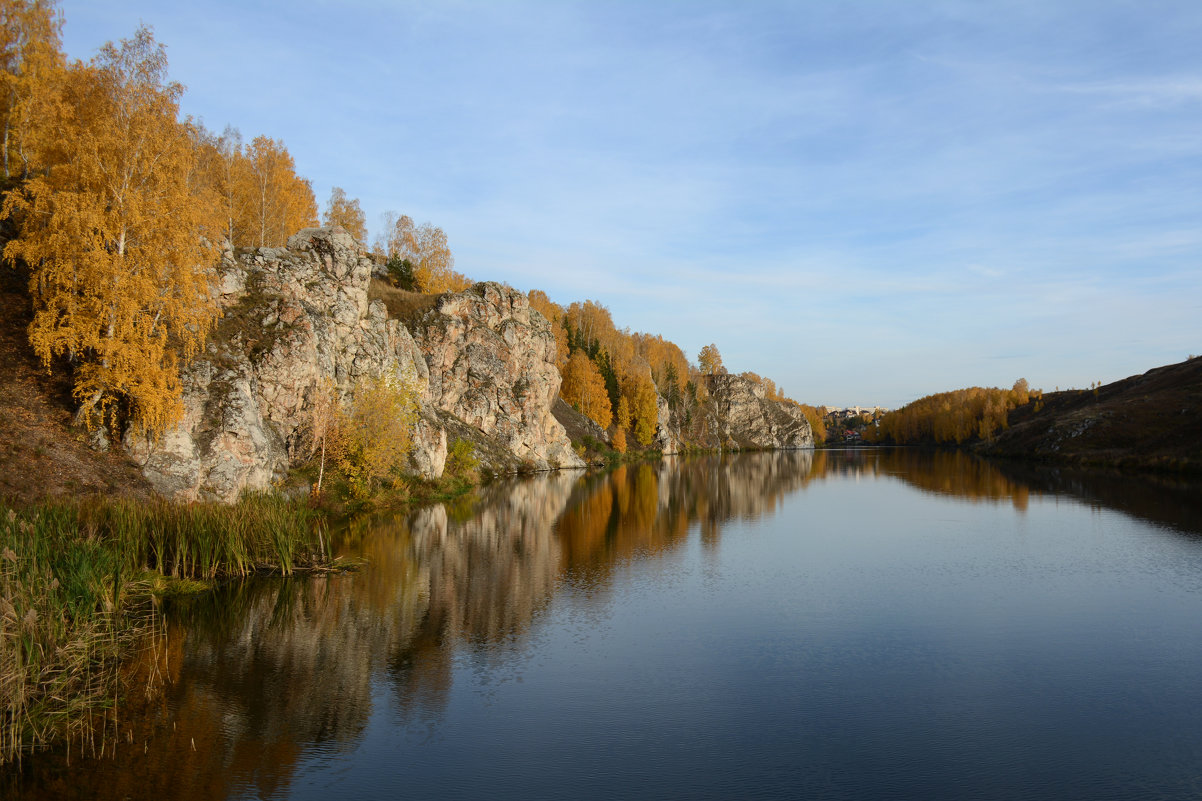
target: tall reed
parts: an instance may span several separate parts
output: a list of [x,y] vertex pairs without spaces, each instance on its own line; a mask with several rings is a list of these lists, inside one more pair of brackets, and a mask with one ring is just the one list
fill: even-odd
[[86,725],[87,717],[113,699],[116,670],[123,646],[148,621],[156,575],[211,580],[268,569],[286,573],[324,561],[317,532],[322,523],[309,509],[272,496],[251,495],[234,505],[203,504],[181,505],[164,501],[142,502],[99,498],[51,502],[19,510],[0,501],[0,763],[20,758],[24,751]]

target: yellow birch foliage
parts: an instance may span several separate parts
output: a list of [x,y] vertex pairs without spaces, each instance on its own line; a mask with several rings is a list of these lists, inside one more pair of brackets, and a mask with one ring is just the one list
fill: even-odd
[[582,350],[576,350],[569,358],[563,370],[563,380],[560,393],[564,400],[603,428],[608,428],[612,421],[612,409],[603,378],[598,368]]
[[616,430],[612,438],[612,445],[615,451],[624,454],[628,451],[628,445],[624,427],[619,426]]
[[398,481],[412,446],[412,431],[417,418],[416,389],[410,378],[389,372],[376,378],[361,381],[356,388],[351,411],[340,420],[337,427],[340,433],[341,449],[339,464],[356,497],[366,498],[385,480]]
[[634,426],[633,432],[637,441],[644,446],[651,445],[658,423],[658,412],[657,395],[655,387],[649,376],[641,376],[633,384],[633,400],[631,412]]
[[1032,395],[1038,397],[1039,391],[1030,391],[1025,379],[1019,379],[1011,390],[975,387],[927,396],[883,416],[879,422],[879,429],[873,434],[876,440],[904,444],[919,442],[952,443],[959,444],[975,437],[988,440],[996,431],[1007,428],[1009,411],[1029,402]]
[[632,419],[630,409],[630,405],[626,395],[621,395],[619,401],[616,414],[618,429],[626,429],[630,427]]
[[166,55],[144,26],[129,40],[106,45],[89,65],[76,65],[67,72],[63,92],[65,108],[51,123],[50,135],[59,143],[63,160],[7,197],[3,215],[17,218],[21,233],[4,248],[6,260],[23,260],[32,269],[31,288],[35,311],[29,339],[45,365],[58,356],[70,356],[76,363],[74,393],[89,424],[100,414],[110,418],[123,407],[135,429],[153,435],[177,421],[180,413],[179,360],[191,357],[201,347],[216,312],[209,295],[209,270],[215,256],[200,245],[197,205],[188,184],[196,156],[186,129],[177,120],[180,85],[166,82]]
[[388,211],[383,214],[383,232],[377,236],[374,248],[384,262],[394,257],[416,263],[417,257],[417,244],[416,227],[412,218],[407,215],[398,215],[393,211]]
[[454,257],[450,250],[445,232],[440,228],[427,222],[419,226],[407,215],[397,216],[395,212],[388,211],[384,215],[385,232],[377,237],[374,251],[386,260],[397,258],[408,261],[413,267],[413,274],[417,290],[429,294],[465,290],[474,284],[470,279],[454,270]]
[[[796,403],[797,407],[801,410],[810,425],[815,443],[820,443],[825,442],[827,434],[824,416],[817,408],[810,405]],[[786,397],[785,402],[791,402]]]
[[252,233],[258,231],[253,221],[252,179],[249,161],[245,154],[240,131],[228,125],[221,136],[208,138],[206,148],[210,151],[204,161],[206,178],[217,199],[217,210],[220,216],[221,228],[221,237],[227,241],[230,247],[244,247],[253,244]]
[[0,152],[5,177],[26,177],[45,165],[56,143],[50,136],[49,121],[59,111],[65,59],[61,51],[60,35],[62,20],[48,0],[0,0]]
[[707,375],[715,375],[721,372],[723,368],[721,356],[716,345],[712,343],[703,347],[698,355],[698,366],[702,374]]
[[240,188],[247,200],[251,230],[250,242],[260,247],[275,247],[284,245],[291,235],[304,228],[317,226],[317,206],[310,182],[296,174],[294,161],[282,142],[262,135],[254,139],[247,150],[248,167],[243,178],[245,184]]
[[681,349],[674,343],[664,339],[661,335],[641,334],[637,333],[633,335],[638,353],[650,368],[652,376],[660,394],[672,403],[678,401],[682,390],[682,382],[686,380],[689,374],[689,362]]
[[347,197],[345,191],[340,187],[333,187],[323,218],[323,225],[327,227],[340,226],[359,242],[364,242],[366,238],[366,219],[358,199]]
[[565,311],[562,307],[550,300],[546,293],[539,290],[531,290],[528,294],[528,299],[532,308],[539,312],[550,322],[556,343],[556,367],[562,371],[568,359],[569,351],[567,332],[564,325]]
[[416,230],[417,258],[414,262],[414,276],[420,291],[431,294],[454,291],[461,291],[470,287],[472,283],[467,277],[454,270],[454,258],[449,249],[446,235],[441,228],[425,223]]

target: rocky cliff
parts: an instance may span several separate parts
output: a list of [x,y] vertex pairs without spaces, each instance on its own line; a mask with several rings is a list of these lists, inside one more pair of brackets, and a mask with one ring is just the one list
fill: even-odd
[[723,374],[705,377],[710,397],[706,413],[705,440],[715,447],[728,450],[745,449],[793,449],[813,447],[813,435],[809,424],[801,410],[791,404],[766,398],[762,385],[738,375]]
[[431,478],[442,474],[449,438],[468,438],[478,444],[484,469],[501,472],[521,466],[538,469],[582,464],[549,409],[559,390],[551,328],[517,291],[495,284],[480,284],[466,292],[440,297],[411,330],[389,317],[383,302],[368,300],[371,263],[360,246],[341,229],[305,229],[289,239],[288,247],[226,254],[219,269],[219,295],[224,314],[204,354],[189,365],[183,376],[183,421],[153,442],[128,437],[125,444],[157,491],[180,500],[207,499],[233,501],[243,490],[269,488],[300,458],[307,416],[320,381],[331,380],[343,402],[350,402],[359,380],[394,371],[412,380],[420,399],[413,452],[413,470]]
[[431,407],[466,424],[462,434],[474,441],[485,469],[502,470],[523,465],[539,469],[583,466],[564,430],[551,411],[558,396],[561,379],[555,364],[556,344],[549,325],[521,293],[497,283],[479,283],[464,292],[440,296],[433,309],[413,322],[413,335],[428,368],[428,385],[424,399]]

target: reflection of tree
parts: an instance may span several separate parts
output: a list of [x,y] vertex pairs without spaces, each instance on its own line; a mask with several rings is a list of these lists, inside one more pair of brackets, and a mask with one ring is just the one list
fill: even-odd
[[[407,517],[355,521],[341,536],[343,553],[365,556],[368,566],[354,574],[252,582],[225,588],[211,597],[177,606],[165,642],[168,685],[140,716],[113,762],[85,763],[105,781],[78,783],[77,797],[219,798],[249,786],[268,796],[286,788],[307,747],[320,743],[347,744],[361,736],[371,711],[373,678],[387,677],[403,719],[436,721],[445,707],[453,678],[453,656],[466,647],[472,660],[497,661],[518,647],[563,578],[584,576],[600,591],[609,586],[614,564],[670,552],[684,544],[694,523],[713,544],[726,520],[771,515],[785,496],[805,483],[812,455],[804,450],[733,457],[709,457],[627,465],[607,474],[587,476],[565,472],[482,488],[472,505],[427,507]],[[46,767],[46,778],[62,768]]]
[[595,586],[617,564],[637,556],[654,555],[677,547],[685,542],[690,525],[697,523],[706,546],[716,545],[723,523],[733,519],[752,519],[774,513],[785,496],[807,483],[814,452],[800,450],[679,459],[667,458],[656,464],[646,463],[621,467],[606,475],[592,477],[581,482],[557,529],[564,555],[564,570],[593,575],[589,582]]
[[863,476],[900,480],[924,492],[1026,508],[1029,481],[1040,491],[1069,492],[1193,531],[1202,529],[1202,502],[1194,484],[1137,482],[1129,476],[1052,470],[1018,474],[1014,464],[1001,469],[965,454],[885,449],[847,451],[794,451],[675,459],[628,465],[606,474],[559,473],[484,487],[473,502],[425,508],[407,516],[356,520],[341,536],[342,552],[365,557],[369,565],[354,574],[250,582],[226,587],[209,597],[174,605],[166,633],[150,639],[143,658],[128,665],[132,675],[144,676],[155,664],[169,679],[158,695],[127,699],[119,712],[120,736],[103,744],[105,760],[81,759],[76,749],[69,767],[63,754],[35,757],[21,774],[0,775],[0,797],[215,799],[237,794],[282,795],[310,748],[343,748],[361,738],[372,710],[372,683],[387,682],[402,720],[437,723],[448,703],[457,655],[488,666],[525,647],[526,637],[562,583],[594,594],[607,592],[620,565],[680,550],[695,529],[706,546],[715,547],[729,522],[775,515],[786,497],[817,482]]
[[817,451],[809,480],[822,480],[834,477],[885,476],[900,480],[925,492],[956,497],[975,502],[980,501],[998,502],[1010,501],[1017,510],[1026,511],[1029,501],[1029,490],[1026,484],[1008,479],[996,466],[970,454],[958,451],[938,451],[897,448],[825,451]]

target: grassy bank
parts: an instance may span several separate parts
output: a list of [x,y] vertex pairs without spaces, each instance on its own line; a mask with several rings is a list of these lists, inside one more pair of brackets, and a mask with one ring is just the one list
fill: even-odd
[[95,717],[115,700],[117,668],[125,643],[151,620],[155,598],[188,582],[207,581],[268,570],[284,573],[325,562],[322,524],[308,508],[270,496],[251,496],[232,506],[97,498],[74,501],[51,501],[21,507],[0,503],[0,763],[17,759],[26,751],[64,737],[89,736]]

